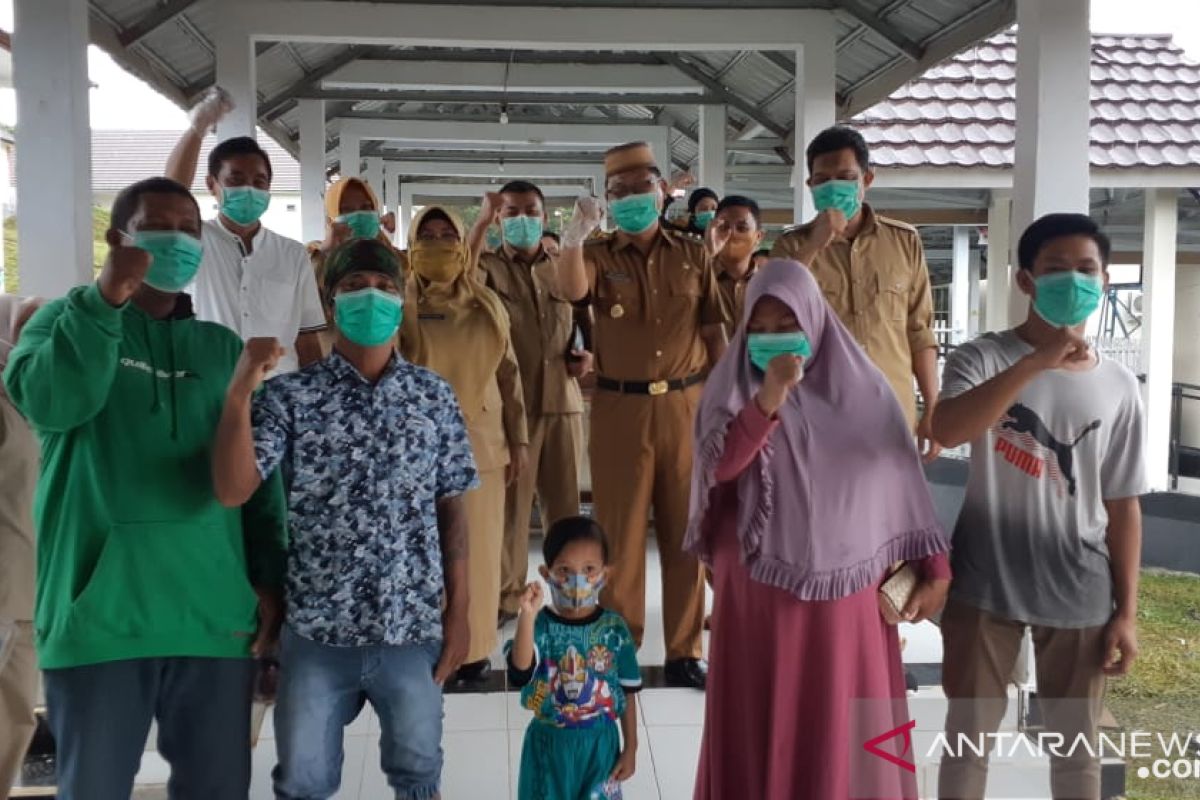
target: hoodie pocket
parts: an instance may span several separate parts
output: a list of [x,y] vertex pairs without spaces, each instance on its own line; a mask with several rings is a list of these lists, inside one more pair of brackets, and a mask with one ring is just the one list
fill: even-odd
[[147,637],[187,634],[246,639],[248,644],[256,629],[257,596],[250,585],[241,540],[222,526],[150,522],[113,525],[87,584],[72,604],[71,625],[90,636]]

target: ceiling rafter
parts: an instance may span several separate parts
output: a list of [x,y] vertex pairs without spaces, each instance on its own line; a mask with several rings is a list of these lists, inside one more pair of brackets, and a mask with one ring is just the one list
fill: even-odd
[[699,94],[649,93],[564,93],[560,94],[488,91],[441,91],[361,89],[311,89],[302,92],[293,99],[345,100],[359,102],[374,102],[475,103],[491,105],[625,105],[716,104],[724,102],[724,97],[715,93]]
[[117,37],[122,47],[132,47],[155,32],[176,19],[200,0],[170,0],[159,4],[154,10],[147,13],[131,25],[119,31]]
[[358,59],[367,48],[359,45],[351,45],[345,50],[329,59],[259,105],[258,114],[260,118],[271,120],[276,119],[295,105],[295,101],[301,94],[317,89],[321,80],[340,69]]
[[782,136],[786,133],[787,128],[769,117],[761,108],[737,95],[723,85],[705,70],[678,53],[666,53],[659,56],[663,63],[671,64],[689,77],[706,87],[718,101],[734,108],[775,134]]
[[869,8],[859,0],[834,0],[834,9],[845,13],[886,41],[908,60],[914,62],[919,61],[924,55],[924,48],[907,37],[892,24],[886,20],[886,10],[880,11]]

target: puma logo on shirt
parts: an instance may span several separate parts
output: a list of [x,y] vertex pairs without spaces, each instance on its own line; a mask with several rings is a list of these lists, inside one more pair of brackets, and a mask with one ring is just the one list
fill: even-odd
[[[1076,480],[1074,472],[1074,449],[1086,436],[1102,427],[1099,419],[1090,423],[1069,443],[1059,440],[1048,428],[1041,418],[1030,408],[1020,403],[1014,403],[1008,410],[998,426],[1000,431],[1011,431],[1016,434],[1026,436],[1053,456],[1059,471],[1067,485],[1068,495],[1076,495]],[[1001,438],[997,442],[997,451],[1002,452],[1007,460],[1034,477],[1040,477],[1044,460],[1029,452],[1019,450],[1014,442]]]

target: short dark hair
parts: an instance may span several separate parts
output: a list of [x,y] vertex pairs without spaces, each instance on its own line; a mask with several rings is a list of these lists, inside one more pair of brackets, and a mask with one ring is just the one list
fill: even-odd
[[552,567],[566,546],[574,542],[585,541],[595,542],[600,546],[604,563],[609,564],[609,550],[607,538],[602,527],[591,518],[582,516],[573,516],[560,519],[551,525],[544,538],[542,551],[544,562],[547,567]]
[[208,175],[217,180],[224,163],[231,158],[248,155],[258,156],[262,159],[266,167],[269,180],[273,178],[273,170],[270,158],[266,152],[257,142],[254,138],[244,136],[227,139],[215,146],[210,152],[208,158]]
[[523,180],[515,180],[509,182],[502,186],[499,193],[502,194],[512,193],[517,194],[536,193],[544,207],[545,203],[545,197],[543,191],[535,184],[531,182]]
[[542,234],[540,238],[549,238],[556,242],[561,243],[561,238],[559,234],[553,231],[543,230]]
[[751,198],[739,195],[728,195],[719,202],[717,209],[718,214],[725,209],[733,207],[740,207],[748,209],[757,224],[761,227],[762,221],[760,208],[757,202]]
[[1052,213],[1043,216],[1036,220],[1025,229],[1018,243],[1018,260],[1019,268],[1031,271],[1038,255],[1043,247],[1052,240],[1064,237],[1077,235],[1091,238],[1096,244],[1101,254],[1102,266],[1107,267],[1111,253],[1111,241],[1096,222],[1086,215],[1077,213]]
[[711,199],[718,202],[720,199],[717,193],[712,189],[705,187],[701,187],[694,190],[688,198],[687,204],[688,212],[694,214],[699,203],[705,199]]
[[199,205],[187,187],[171,179],[163,177],[155,177],[142,180],[123,189],[115,198],[111,208],[110,219],[110,228],[124,231],[133,217],[141,207],[142,197],[147,194],[172,194],[187,197],[195,207],[198,220],[200,216]]
[[865,172],[870,169],[869,149],[863,136],[855,130],[846,126],[833,126],[822,131],[810,142],[806,150],[806,161],[807,169],[811,172],[815,159],[822,155],[848,149],[852,150],[861,169]]

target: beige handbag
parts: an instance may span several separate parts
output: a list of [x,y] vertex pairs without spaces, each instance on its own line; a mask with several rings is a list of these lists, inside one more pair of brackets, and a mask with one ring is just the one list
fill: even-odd
[[886,622],[893,625],[903,621],[901,615],[920,582],[920,575],[912,562],[900,561],[891,565],[878,591],[880,610]]

